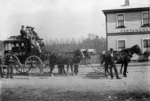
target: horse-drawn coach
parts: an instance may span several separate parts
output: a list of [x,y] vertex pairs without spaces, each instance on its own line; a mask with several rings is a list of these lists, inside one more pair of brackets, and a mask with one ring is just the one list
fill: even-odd
[[[6,57],[9,57],[11,53],[12,55],[13,63],[13,67],[14,67],[17,73],[24,74],[38,74],[38,75],[48,71],[50,71],[51,76],[52,74],[52,72],[55,66],[56,65],[64,71],[64,65],[67,65],[67,73],[65,74],[68,74],[68,71],[69,67],[70,67],[73,74],[75,73],[76,75],[78,72],[78,66],[80,62],[80,60],[84,58],[89,56],[88,52],[86,51],[83,52],[79,49],[76,50],[67,54],[63,54],[55,52],[49,52],[45,49],[43,41],[44,40],[36,36],[29,36],[27,35],[25,36],[22,34],[18,36],[12,36],[3,42],[4,46],[2,57],[3,57],[2,61],[1,70],[5,67],[8,68],[8,65],[6,61]],[[32,34],[32,30],[28,30],[31,31]],[[49,66],[49,68],[46,67]]]
[[39,52],[38,48],[36,46],[32,45],[31,40],[27,38],[22,38],[19,36],[12,36],[6,40],[5,39],[3,43],[4,45],[3,53],[1,54],[3,58],[2,59],[2,63],[1,67],[3,70],[4,66],[6,69],[8,66],[8,64],[6,62],[6,57],[10,57],[9,56],[12,52],[13,56],[13,58],[12,56],[14,62],[13,63],[14,66],[12,67],[15,67],[17,73],[25,73],[30,74],[34,73],[35,74],[39,74],[43,71],[44,67],[47,64],[43,62],[46,60],[46,59],[43,54],[46,54],[44,48],[44,44],[42,40],[44,40],[39,38],[35,40],[38,42],[39,46],[39,47],[41,50],[41,52]]

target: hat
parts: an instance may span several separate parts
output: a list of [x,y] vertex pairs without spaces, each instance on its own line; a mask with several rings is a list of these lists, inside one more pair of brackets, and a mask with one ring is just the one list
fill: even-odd
[[31,27],[31,29],[36,29],[33,27]]
[[113,48],[110,48],[110,51],[113,51]]

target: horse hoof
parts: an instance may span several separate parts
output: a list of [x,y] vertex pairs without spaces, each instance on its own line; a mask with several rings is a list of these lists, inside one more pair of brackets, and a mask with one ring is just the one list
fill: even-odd
[[125,74],[122,76],[127,77],[127,75]]
[[119,77],[117,77],[117,79],[122,79]]

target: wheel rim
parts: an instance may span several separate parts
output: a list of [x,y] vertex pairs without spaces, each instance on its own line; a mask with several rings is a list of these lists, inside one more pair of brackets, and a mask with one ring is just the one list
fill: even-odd
[[19,60],[17,56],[15,55],[13,55],[14,63],[15,68],[17,72],[22,73],[23,72],[22,69],[23,71],[22,65]]
[[25,63],[25,65],[24,70],[30,74],[32,75],[41,74],[41,73],[43,70],[43,65],[42,61],[39,57],[35,56],[32,56],[28,57]]

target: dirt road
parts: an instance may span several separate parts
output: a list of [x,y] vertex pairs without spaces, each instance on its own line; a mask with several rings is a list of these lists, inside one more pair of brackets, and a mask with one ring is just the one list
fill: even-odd
[[[128,77],[126,78],[122,77],[122,75],[119,76],[123,79],[119,80],[115,78],[111,81],[110,77],[106,78],[103,72],[96,72],[91,68],[83,66],[81,66],[79,75],[77,76],[73,76],[69,75],[67,78],[65,75],[54,75],[54,77],[51,77],[47,75],[37,76],[14,76],[14,79],[1,79],[0,83],[1,87],[1,101],[110,101],[142,101],[149,101],[150,99],[150,67],[148,66],[143,66],[139,65],[141,66],[129,66],[128,71]],[[57,72],[57,70],[54,71]]]

